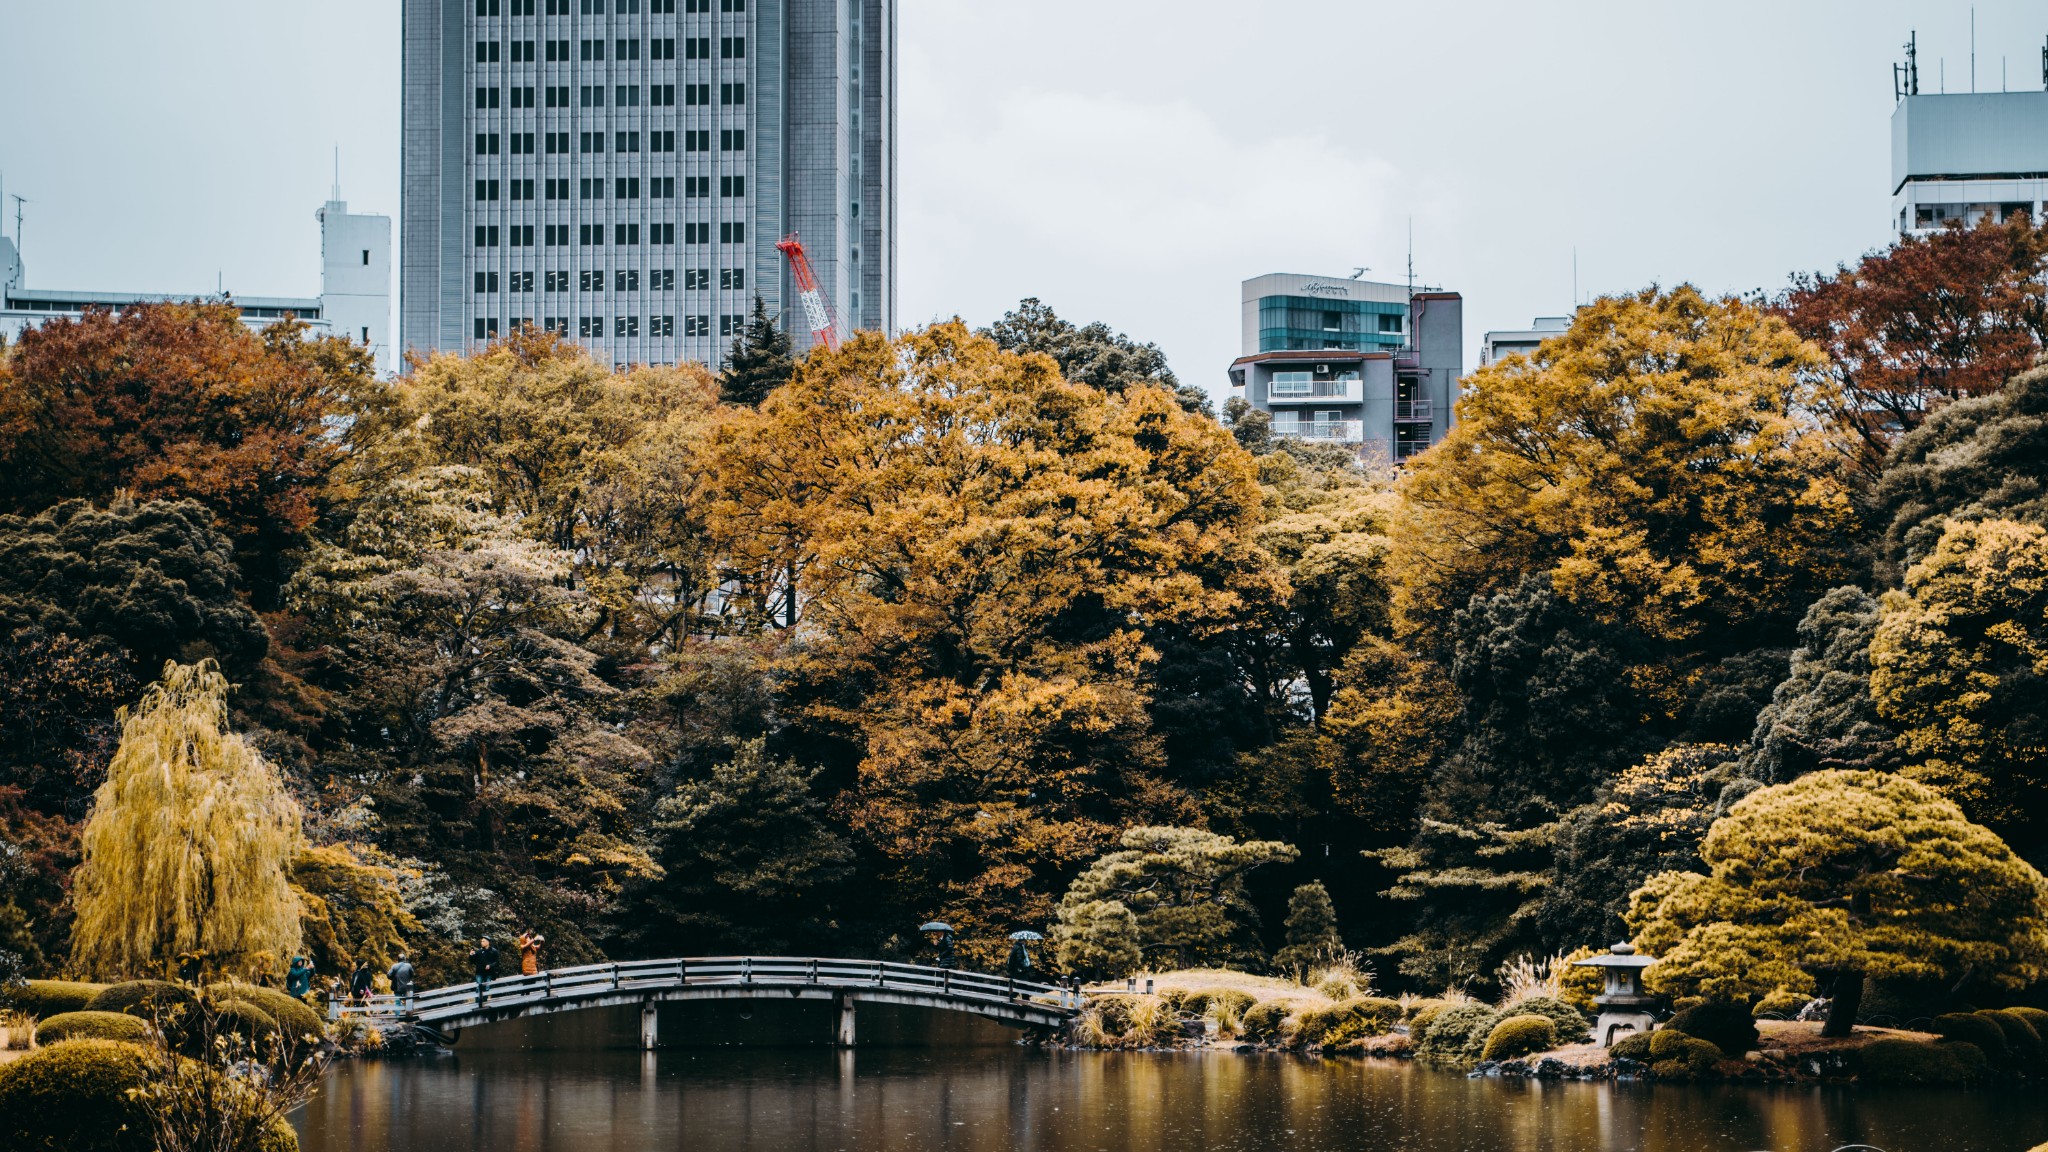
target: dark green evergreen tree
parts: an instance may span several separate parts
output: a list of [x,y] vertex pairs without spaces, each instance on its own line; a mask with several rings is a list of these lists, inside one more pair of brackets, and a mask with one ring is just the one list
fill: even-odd
[[1329,893],[1320,880],[1296,887],[1291,897],[1286,922],[1286,946],[1274,956],[1274,966],[1284,971],[1306,970],[1316,965],[1329,963],[1344,948]]
[[773,390],[789,380],[795,368],[791,339],[767,314],[763,299],[757,294],[754,299],[751,316],[741,333],[734,338],[720,382],[720,397],[723,403],[758,407]]
[[1055,359],[1066,379],[1118,395],[1133,387],[1149,385],[1166,389],[1188,412],[1214,416],[1214,408],[1205,390],[1180,383],[1168,365],[1164,353],[1154,344],[1141,344],[1097,321],[1080,328],[1056,315],[1051,308],[1035,298],[1027,298],[984,332],[1006,350],[1043,353]]

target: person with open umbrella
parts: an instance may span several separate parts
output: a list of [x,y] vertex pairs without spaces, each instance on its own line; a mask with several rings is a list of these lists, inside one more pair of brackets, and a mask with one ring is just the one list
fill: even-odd
[[1043,940],[1043,935],[1027,929],[1011,933],[1009,937],[1012,943],[1008,958],[1007,969],[1009,977],[1014,980],[1028,977],[1033,970],[1033,963],[1027,947],[1028,943]]
[[942,969],[950,970],[957,967],[954,940],[954,929],[946,923],[934,920],[921,925],[918,931],[937,936],[936,945],[938,955],[936,966]]

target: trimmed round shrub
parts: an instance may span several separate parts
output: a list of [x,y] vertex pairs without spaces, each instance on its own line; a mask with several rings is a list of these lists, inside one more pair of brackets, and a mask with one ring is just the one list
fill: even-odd
[[1812,997],[1780,987],[1763,997],[1751,1010],[1752,1017],[1793,1017],[1811,1001]]
[[198,1006],[198,998],[192,990],[184,986],[164,981],[142,980],[111,985],[96,995],[86,1004],[86,1010],[101,1012],[120,1012],[146,1019],[157,1019],[168,1026]]
[[53,980],[32,980],[20,985],[0,987],[0,1005],[39,1019],[48,1016],[85,1010],[94,997],[106,989],[107,985]]
[[1184,989],[1170,988],[1161,990],[1158,994],[1159,1001],[1174,1012],[1200,1012],[1206,1006],[1206,1002],[1199,1006],[1192,1003],[1197,994]]
[[1245,1038],[1262,1043],[1275,1041],[1281,1037],[1290,1014],[1289,1007],[1285,1002],[1277,1001],[1259,1002],[1244,1011],[1241,1018],[1241,1033]]
[[1707,1075],[1724,1057],[1724,1051],[1712,1043],[1667,1026],[1650,1034],[1648,1047],[1649,1063],[1653,1074],[1662,1079],[1692,1079]]
[[1382,1035],[1390,1032],[1402,1015],[1398,1002],[1384,998],[1362,997],[1333,1006],[1303,1013],[1295,1035],[1306,1043],[1329,1046],[1364,1037]]
[[1654,1033],[1637,1032],[1627,1035],[1613,1044],[1609,1049],[1610,1054],[1615,1058],[1647,1063],[1651,1056],[1651,1044]]
[[2004,1010],[2019,1016],[2033,1026],[2037,1032],[2048,1038],[2048,1011],[2029,1006],[2015,1006]]
[[149,1024],[136,1017],[120,1013],[81,1011],[54,1015],[40,1021],[36,1030],[37,1042],[45,1046],[68,1040],[89,1039],[140,1043],[149,1037]]
[[227,1001],[213,1006],[215,1019],[214,1027],[216,1036],[231,1036],[253,1046],[261,1044],[278,1033],[278,1025],[274,1019],[255,1005],[244,1001]]
[[318,1013],[301,1001],[277,990],[249,984],[231,983],[213,985],[206,991],[216,1002],[239,1001],[253,1005],[273,1020],[288,1042],[294,1045],[305,1043],[310,1038],[316,1042],[324,1035],[324,1025]]
[[1949,1085],[1966,1082],[1972,1075],[1970,1063],[1961,1053],[1965,1048],[1975,1053],[1973,1046],[1957,1043],[1929,1043],[1887,1036],[1855,1051],[1858,1080],[1875,1084],[1892,1085],[1926,1084]]
[[2009,1050],[2004,1031],[1997,1023],[1984,1017],[1965,1013],[1952,1013],[1935,1017],[1929,1030],[1947,1040],[1971,1044],[1977,1047],[1994,1066],[2004,1066],[2009,1060]]
[[1419,1058],[1441,1063],[1470,1063],[1480,1058],[1488,1035],[1501,1016],[1497,1011],[1485,1004],[1467,1003],[1446,1007],[1431,1019],[1418,1041],[1417,1053]]
[[1676,1013],[1667,1024],[1668,1028],[1711,1043],[1723,1053],[1738,1055],[1756,1048],[1760,1035],[1750,1012],[1744,1005],[1728,1002],[1710,1002]]
[[2040,1034],[2031,1023],[2019,1014],[2003,1009],[1986,1009],[1974,1014],[1991,1020],[2004,1032],[2008,1049],[2017,1061],[2030,1062],[2038,1059],[2041,1053],[2042,1042]]
[[1584,1015],[1569,1003],[1559,998],[1535,996],[1511,1004],[1502,1010],[1504,1015],[1541,1015],[1553,1023],[1556,1044],[1573,1044],[1582,1042],[1589,1036],[1591,1024]]
[[128,1091],[144,1082],[146,1053],[136,1045],[106,1040],[76,1040],[45,1048],[0,1067],[0,1149],[61,1149],[65,1152],[148,1152],[154,1143],[147,1132],[141,1111],[127,1095]]
[[1557,1046],[1556,1027],[1548,1016],[1530,1014],[1510,1016],[1503,1019],[1490,1030],[1482,1051],[1482,1059],[1488,1061],[1506,1060],[1538,1052],[1547,1051]]

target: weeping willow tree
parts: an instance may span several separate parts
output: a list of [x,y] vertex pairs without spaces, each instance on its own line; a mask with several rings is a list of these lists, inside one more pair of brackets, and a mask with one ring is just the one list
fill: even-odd
[[195,665],[167,664],[162,679],[149,688],[137,709],[121,713],[122,736],[83,832],[83,859],[74,879],[73,966],[85,975],[107,979],[165,974],[184,953],[200,953],[211,968],[249,974],[282,969],[281,961],[298,949],[300,906],[292,888],[291,866],[302,845],[301,809],[285,790],[276,770],[239,736],[226,730],[226,681],[210,660]]

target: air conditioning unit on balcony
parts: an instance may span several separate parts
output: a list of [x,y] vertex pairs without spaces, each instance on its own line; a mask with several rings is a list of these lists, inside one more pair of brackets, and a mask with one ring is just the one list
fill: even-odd
[[1327,364],[1319,364],[1314,368],[1317,375],[1328,375],[1331,371],[1331,366]]

